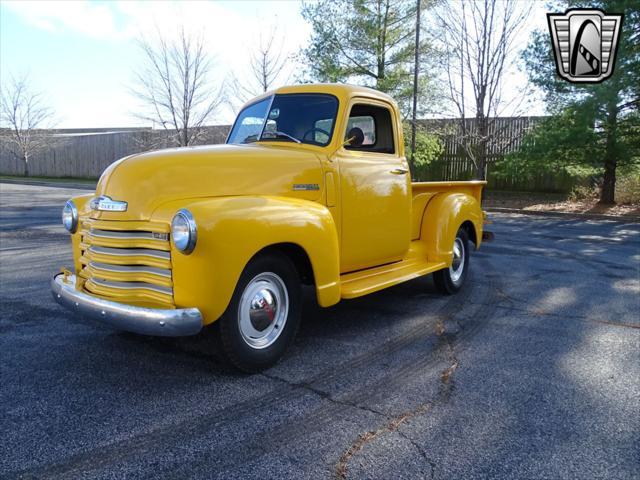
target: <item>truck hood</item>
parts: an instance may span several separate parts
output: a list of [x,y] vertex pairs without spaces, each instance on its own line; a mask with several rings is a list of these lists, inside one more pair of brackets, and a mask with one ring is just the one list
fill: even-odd
[[[156,208],[164,203],[185,198],[198,198],[222,196],[255,195],[267,195],[288,196],[315,201],[320,200],[322,189],[321,161],[313,152],[267,144],[223,145],[169,149],[130,156],[116,162],[108,167],[100,178],[96,190],[96,195],[107,196],[112,200],[128,202],[126,212],[92,211],[90,217],[108,220],[149,220]],[[299,186],[294,191],[294,184]]]

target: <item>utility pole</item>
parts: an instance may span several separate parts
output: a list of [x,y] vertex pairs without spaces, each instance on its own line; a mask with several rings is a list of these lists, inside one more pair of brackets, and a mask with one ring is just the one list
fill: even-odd
[[416,22],[415,45],[414,72],[413,98],[412,121],[411,156],[410,161],[410,165],[412,173],[413,174],[415,168],[414,164],[416,143],[416,122],[417,108],[418,86],[419,58],[420,32],[421,2],[421,0],[416,0]]

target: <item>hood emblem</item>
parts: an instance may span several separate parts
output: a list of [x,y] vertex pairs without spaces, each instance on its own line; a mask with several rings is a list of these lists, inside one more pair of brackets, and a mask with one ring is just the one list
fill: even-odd
[[92,199],[90,203],[91,210],[104,211],[113,211],[122,212],[126,211],[128,206],[127,202],[113,200],[107,196],[100,196]]
[[293,184],[293,191],[308,191],[319,190],[319,185],[317,184]]

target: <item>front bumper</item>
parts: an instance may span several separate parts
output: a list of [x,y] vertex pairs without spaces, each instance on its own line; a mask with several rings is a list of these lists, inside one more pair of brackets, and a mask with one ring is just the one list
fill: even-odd
[[197,334],[203,328],[203,320],[200,312],[197,308],[175,309],[158,309],[133,306],[102,299],[79,291],[75,288],[76,282],[76,275],[67,275],[66,280],[64,274],[60,273],[51,280],[51,286],[53,297],[58,303],[75,312],[102,322],[118,329],[146,335],[163,336],[185,336]]

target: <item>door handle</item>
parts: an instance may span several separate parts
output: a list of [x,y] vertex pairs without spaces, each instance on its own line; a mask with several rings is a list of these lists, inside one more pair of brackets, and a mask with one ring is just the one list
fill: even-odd
[[406,169],[401,168],[397,168],[395,169],[390,171],[390,173],[397,175],[402,175],[408,173],[408,170]]

